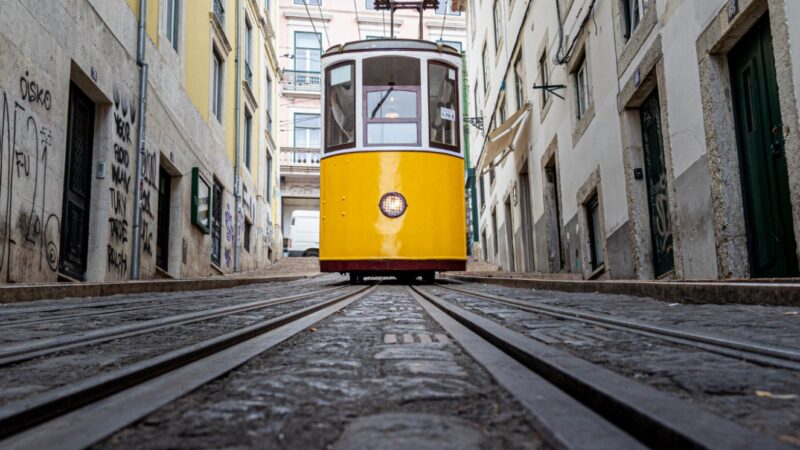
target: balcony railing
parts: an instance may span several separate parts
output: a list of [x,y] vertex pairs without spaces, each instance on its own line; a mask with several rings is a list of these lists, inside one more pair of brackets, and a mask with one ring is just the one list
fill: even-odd
[[280,154],[281,167],[292,167],[294,170],[314,172],[319,170],[321,153],[319,149],[309,148],[286,147],[282,147]]
[[222,0],[213,0],[213,11],[220,25],[224,27],[225,23],[224,18],[225,20],[225,10],[222,4]]
[[249,64],[246,60],[244,66],[244,70],[245,80],[252,89],[253,86],[253,74]]
[[286,82],[285,90],[296,91],[320,92],[320,83],[321,81],[319,72],[284,70],[284,74]]

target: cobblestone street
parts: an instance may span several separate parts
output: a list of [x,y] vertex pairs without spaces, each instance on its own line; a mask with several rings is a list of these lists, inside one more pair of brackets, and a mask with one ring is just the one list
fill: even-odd
[[[659,435],[656,442],[695,442],[715,449],[739,441],[743,448],[800,448],[800,361],[796,344],[800,335],[800,313],[793,307],[690,305],[617,295],[576,294],[443,281],[438,285],[409,287],[386,278],[377,285],[350,286],[342,277],[327,275],[292,281],[197,292],[124,295],[93,299],[46,300],[0,307],[0,387],[0,421],[6,430],[0,448],[64,447],[129,448],[250,448],[530,449],[564,446],[579,448],[660,447],[647,434]],[[641,396],[634,410],[644,418],[664,413],[662,426],[623,420],[596,403],[597,394],[627,406],[624,392],[587,393],[607,380]],[[667,337],[525,309],[526,305],[570,311],[688,333],[682,344]],[[740,353],[692,341],[694,335],[741,343]],[[575,390],[566,380],[582,363],[594,373],[581,381],[590,389]],[[98,411],[132,405],[117,421],[103,420]],[[69,431],[85,422],[89,431],[80,438]],[[694,419],[714,425],[707,431],[692,429]],[[483,294],[520,303],[519,307],[469,293]],[[770,357],[756,354],[755,343],[772,352]],[[665,411],[647,410],[656,398]],[[502,344],[515,339],[517,352]],[[573,428],[576,419],[588,421],[581,428]],[[436,307],[457,319],[445,320]],[[557,377],[551,369],[558,366],[565,371]],[[568,412],[565,416],[553,413],[553,407]],[[483,319],[507,331],[494,330]]]

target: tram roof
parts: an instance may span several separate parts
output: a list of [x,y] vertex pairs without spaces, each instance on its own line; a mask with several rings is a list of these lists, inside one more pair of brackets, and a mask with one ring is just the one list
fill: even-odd
[[403,50],[445,52],[460,56],[460,53],[454,48],[448,45],[425,40],[407,39],[386,39],[375,39],[354,41],[336,45],[327,49],[323,56],[353,51],[378,51]]

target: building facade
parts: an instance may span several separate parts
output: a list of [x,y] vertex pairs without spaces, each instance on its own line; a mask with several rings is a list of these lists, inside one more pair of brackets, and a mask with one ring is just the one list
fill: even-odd
[[480,255],[506,270],[570,274],[581,278],[692,279],[797,277],[798,253],[796,238],[800,233],[800,141],[797,101],[800,91],[800,4],[787,0],[469,0],[467,7],[472,54],[469,68],[471,113],[483,119],[484,132],[472,133],[472,148],[481,150],[478,168]]
[[[279,120],[273,99],[279,75],[273,26],[278,11],[270,10],[270,2],[247,0],[88,0],[48,2],[48,8],[35,8],[25,0],[4,1],[0,22],[0,222],[0,282],[43,282],[61,280],[109,281],[130,279],[137,271],[141,278],[206,276],[259,269],[280,256],[280,230],[274,218],[278,216],[276,124]],[[137,64],[139,11],[145,5],[144,65]],[[144,112],[140,105],[141,67],[146,67]],[[137,227],[137,208],[142,218]]]
[[[320,57],[323,50],[335,45],[358,40],[389,38],[391,23],[389,12],[375,10],[373,0],[340,1],[336,0],[281,0],[279,18],[279,51],[283,77],[280,95],[280,148],[282,215],[282,227],[284,235],[288,235],[292,211],[301,210],[319,211],[320,115]],[[424,12],[423,39],[442,42],[466,51],[466,19],[461,12],[452,12],[449,0],[442,0],[438,9]],[[419,17],[417,13],[406,10],[395,13],[394,37],[417,39],[419,33]]]

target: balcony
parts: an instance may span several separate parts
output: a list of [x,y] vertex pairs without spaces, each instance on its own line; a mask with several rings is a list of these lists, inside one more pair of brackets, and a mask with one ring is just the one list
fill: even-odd
[[319,72],[284,70],[285,85],[284,90],[291,91],[316,92],[320,92],[321,76]]
[[221,0],[213,0],[213,11],[219,24],[224,28],[225,22],[225,11]]
[[280,153],[281,174],[290,173],[299,173],[319,174],[321,150],[315,148],[282,147]]

